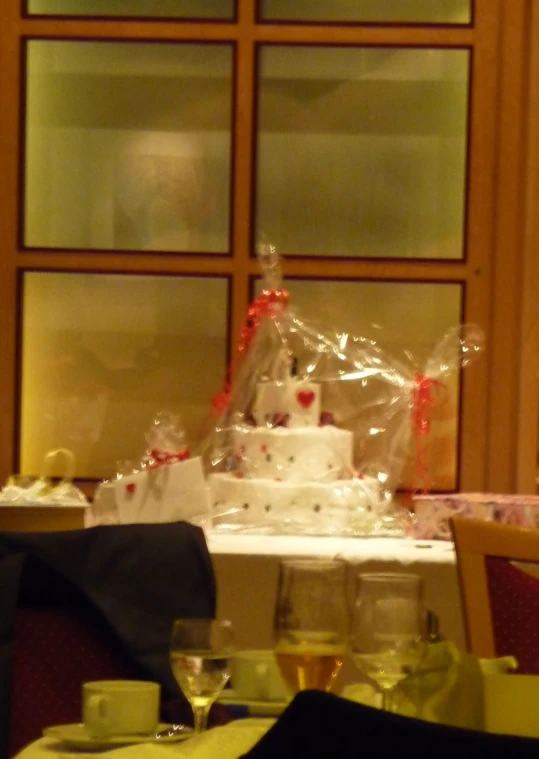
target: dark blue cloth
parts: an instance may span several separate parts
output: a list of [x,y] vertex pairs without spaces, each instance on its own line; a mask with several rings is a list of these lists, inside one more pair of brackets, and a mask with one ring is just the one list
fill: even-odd
[[492,734],[441,725],[388,713],[319,691],[303,691],[296,696],[275,724],[249,752],[244,755],[244,759],[393,759],[404,756],[413,759],[479,759],[483,757],[506,759],[530,759],[539,757],[539,740]]

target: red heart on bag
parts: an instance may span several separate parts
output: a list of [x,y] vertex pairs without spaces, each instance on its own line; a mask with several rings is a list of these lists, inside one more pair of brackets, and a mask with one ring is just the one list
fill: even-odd
[[315,397],[315,392],[303,390],[296,393],[296,397],[299,404],[302,408],[307,409],[311,406],[314,401]]

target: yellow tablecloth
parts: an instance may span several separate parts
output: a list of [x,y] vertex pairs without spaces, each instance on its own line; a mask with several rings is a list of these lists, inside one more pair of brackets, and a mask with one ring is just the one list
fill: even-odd
[[200,736],[194,737],[182,742],[160,745],[156,742],[116,748],[110,751],[101,751],[96,754],[71,750],[64,744],[50,738],[42,738],[30,744],[17,754],[16,759],[80,759],[84,756],[105,759],[164,759],[181,759],[186,756],[195,759],[236,759],[249,750],[273,724],[274,720],[254,718],[235,721],[225,726],[217,727]]

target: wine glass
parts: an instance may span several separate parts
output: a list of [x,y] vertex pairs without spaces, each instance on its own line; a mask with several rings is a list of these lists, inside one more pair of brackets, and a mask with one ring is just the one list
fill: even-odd
[[230,658],[234,650],[234,637],[231,623],[227,621],[222,622],[209,619],[179,619],[174,621],[171,635],[170,652],[171,669],[179,686],[191,705],[194,717],[195,734],[207,730],[207,721],[210,707],[222,691],[230,676]]
[[331,690],[346,655],[349,619],[346,591],[346,562],[340,560],[293,559],[282,561],[280,565],[274,623],[274,653],[285,684],[293,694],[306,689]]
[[386,711],[392,711],[392,694],[397,684],[417,669],[426,651],[426,644],[422,603],[422,580],[418,575],[393,573],[381,574],[360,574],[357,578],[356,600],[351,641],[351,652],[354,663],[367,677],[375,682],[382,691],[383,707]]

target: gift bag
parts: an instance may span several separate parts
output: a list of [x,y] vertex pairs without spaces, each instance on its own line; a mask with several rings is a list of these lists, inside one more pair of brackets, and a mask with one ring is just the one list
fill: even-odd
[[[71,450],[64,448],[47,451],[44,457],[39,475],[35,477],[17,474],[11,475],[0,493],[0,502],[5,505],[30,506],[88,506],[88,500],[82,491],[72,483],[75,475],[76,461],[74,454]],[[53,468],[62,472],[60,478],[53,478],[52,474]]]
[[185,436],[178,417],[165,412],[159,412],[146,436],[147,447],[140,461],[135,464],[124,462],[120,465],[115,479],[99,484],[93,502],[87,510],[85,522],[87,527],[102,524],[153,523],[159,522],[188,521],[204,526],[209,517],[209,500],[201,458],[192,456],[185,442]]

